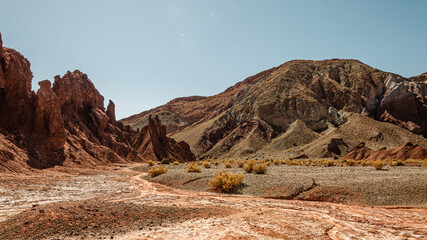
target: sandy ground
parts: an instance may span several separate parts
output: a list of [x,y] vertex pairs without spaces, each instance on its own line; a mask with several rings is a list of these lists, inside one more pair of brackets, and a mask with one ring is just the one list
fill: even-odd
[[[425,239],[427,235],[427,210],[423,208],[405,207],[368,207],[322,202],[268,199],[242,195],[228,195],[175,189],[145,180],[146,174],[125,168],[108,169],[89,172],[46,172],[41,176],[0,176],[0,188],[3,193],[0,205],[3,210],[0,226],[0,237],[13,236],[18,239],[35,239],[39,238],[50,239]],[[88,222],[90,226],[76,230],[68,225],[78,220],[77,227]],[[41,227],[47,225],[56,226],[54,229]],[[65,195],[60,189],[69,190]],[[59,221],[67,218],[70,221]],[[111,215],[120,217],[112,218]]]

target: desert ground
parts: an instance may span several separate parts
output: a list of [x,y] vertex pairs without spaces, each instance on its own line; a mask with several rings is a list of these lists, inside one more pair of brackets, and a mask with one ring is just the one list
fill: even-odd
[[[376,171],[370,166],[336,167],[271,165],[265,175],[246,174],[236,165],[226,171],[244,174],[243,186],[234,194],[222,194],[211,192],[207,184],[217,170],[225,168],[220,164],[207,169],[202,168],[202,173],[186,173],[186,164],[168,165],[169,171],[165,174],[152,178],[145,172],[149,167],[145,164],[136,164],[92,169],[85,169],[58,167],[29,175],[19,174],[1,174],[0,179],[0,239],[232,239],[424,239],[427,235],[427,196],[427,167],[386,167],[381,171]],[[314,178],[317,185],[306,192],[300,191],[311,185]],[[307,201],[294,199],[317,199],[323,201]]]

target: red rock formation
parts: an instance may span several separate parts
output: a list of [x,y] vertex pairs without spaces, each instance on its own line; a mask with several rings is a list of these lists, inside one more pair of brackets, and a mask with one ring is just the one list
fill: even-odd
[[113,101],[109,100],[109,104],[108,104],[106,113],[108,117],[109,117],[112,122],[116,122],[115,109],[115,105]]
[[184,142],[180,142],[178,143],[174,140],[166,136],[166,127],[162,125],[157,115],[154,119],[149,116],[149,122],[148,126],[144,127],[141,131],[139,135],[134,141],[132,145],[137,146],[137,151],[143,158],[147,159],[160,160],[164,158],[169,158],[170,161],[184,161],[191,161],[195,160],[195,156],[190,150],[190,148],[188,144]]
[[[391,79],[386,82],[387,90],[377,110],[377,116],[383,121],[392,123],[407,129],[417,134],[422,134],[423,136],[427,136],[427,83],[410,81],[395,81]],[[417,78],[421,79],[422,76]]]
[[[62,77],[56,76],[52,89],[50,81],[46,80],[39,83],[40,87],[36,95],[31,89],[31,83],[32,75],[29,61],[20,54],[14,50],[2,47],[0,34],[0,171],[23,171],[32,168],[46,168],[58,165],[68,165],[91,166],[115,162],[159,160],[166,156],[173,160],[190,161],[196,159],[186,143],[178,143],[166,136],[165,129],[158,119],[153,120],[149,127],[141,132],[135,131],[116,121],[114,104],[111,100],[106,112],[104,106],[104,99],[86,75],[77,70],[73,72],[68,72]],[[144,152],[138,143],[150,147]]]
[[401,147],[392,149],[385,149],[385,148],[375,151],[365,146],[365,143],[361,143],[358,145],[346,155],[342,158],[348,159],[361,160],[383,160],[387,161],[396,160],[419,159],[427,159],[427,150],[421,147],[408,142],[408,143]]

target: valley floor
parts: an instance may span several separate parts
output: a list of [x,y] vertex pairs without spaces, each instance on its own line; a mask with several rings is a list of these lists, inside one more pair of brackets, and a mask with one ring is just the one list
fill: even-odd
[[[246,187],[240,190],[241,194],[228,195],[172,188],[146,179],[158,181],[186,168],[183,164],[174,169],[170,165],[170,171],[166,174],[150,179],[145,172],[132,170],[130,166],[117,166],[111,168],[88,170],[60,168],[38,172],[33,175],[0,175],[0,239],[189,239],[422,239],[427,237],[427,219],[426,198],[422,194],[418,206],[365,206],[312,201],[289,200],[265,198],[245,195],[245,188],[250,189],[251,181],[245,183]],[[316,176],[315,180],[318,185],[327,187],[327,176],[336,177],[332,172],[344,170],[342,179],[353,179],[365,169],[374,181],[384,176],[387,182],[392,181],[390,176],[401,177],[407,172],[408,177],[425,178],[427,169],[407,167],[399,168],[399,174],[393,170],[372,172],[367,168],[359,170],[354,168],[354,174],[344,168],[334,167],[329,168],[311,167]],[[267,178],[275,172],[286,171],[288,167],[269,167],[269,171],[264,177],[263,182],[274,181]],[[196,180],[187,179],[184,185],[199,184]],[[213,175],[216,168],[200,173]],[[297,180],[301,178],[300,173],[296,172],[293,178]],[[247,180],[257,176],[245,174]],[[424,179],[413,179],[414,183]],[[242,171],[234,167],[232,171]]]

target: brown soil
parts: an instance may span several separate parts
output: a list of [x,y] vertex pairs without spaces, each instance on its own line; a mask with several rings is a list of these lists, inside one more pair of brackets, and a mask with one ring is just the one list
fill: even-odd
[[[148,239],[419,239],[427,236],[425,224],[427,217],[427,210],[423,208],[405,207],[367,207],[321,202],[269,199],[240,195],[230,195],[174,189],[144,180],[146,174],[117,166],[111,169],[82,171],[77,169],[57,168],[58,171],[44,171],[45,180],[33,185],[36,176],[16,175],[2,175],[0,189],[5,192],[1,201],[3,207],[16,212],[3,218],[0,224],[0,238],[31,239]],[[26,204],[31,200],[25,192],[36,192],[48,185],[44,191],[52,195],[56,193],[57,199],[51,199],[54,203],[36,206],[23,207],[22,201]],[[3,200],[11,194],[22,195],[21,201],[9,202]],[[101,181],[92,185],[85,185],[99,177]],[[92,186],[93,190],[85,191],[85,187],[76,186]],[[71,194],[62,194],[67,188],[71,190]],[[80,201],[74,201],[73,196],[80,196]],[[88,178],[87,182],[81,180],[82,176]],[[103,195],[103,191],[111,193]]]

